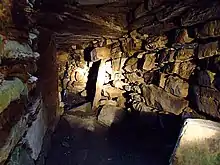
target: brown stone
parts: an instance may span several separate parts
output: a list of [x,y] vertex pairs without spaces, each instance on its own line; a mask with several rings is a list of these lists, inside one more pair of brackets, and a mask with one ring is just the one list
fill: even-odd
[[62,52],[58,52],[57,55],[57,61],[59,64],[63,64],[64,63],[65,64],[68,60],[69,54],[66,52],[60,51]]
[[101,99],[101,94],[103,87],[105,79],[104,76],[106,72],[105,64],[106,62],[105,60],[101,60],[101,61],[98,72],[96,84],[96,88],[95,95],[93,100],[92,109],[95,110],[98,108],[98,104],[100,99]]
[[112,69],[114,72],[119,71],[120,71],[121,67],[121,58],[115,58],[117,59],[113,59],[112,62]]
[[177,53],[176,58],[176,62],[181,62],[189,60],[191,60],[194,54],[194,49],[190,49],[184,48],[182,49],[180,49]]
[[179,30],[179,32],[177,33],[176,40],[177,43],[183,43],[181,44],[188,43],[189,43],[193,41],[194,39],[189,37],[188,34],[188,33],[187,29],[183,29]]
[[125,92],[123,90],[113,87],[110,85],[105,85],[103,86],[104,96],[106,96],[110,98],[116,98],[120,96],[123,96],[121,95]]
[[188,105],[188,101],[184,100],[185,99],[180,98],[168,93],[161,88],[158,87],[154,85],[142,85],[142,92],[146,102],[146,105],[154,108],[172,113],[179,115]]
[[126,108],[125,104],[126,102],[126,98],[122,96],[119,96],[117,99],[117,106],[122,108]]
[[187,62],[178,63],[174,63],[174,65],[172,73],[176,73],[177,74],[181,77],[185,79],[189,79],[190,76],[193,72],[196,66],[196,65],[191,62],[191,61],[185,61]]
[[134,57],[129,58],[126,62],[125,65],[125,67],[123,69],[127,72],[135,72],[137,70],[138,64],[138,58]]
[[220,20],[214,20],[216,21],[211,21],[207,23],[203,26],[202,27],[197,29],[197,34],[198,38],[202,38],[203,39],[211,37],[219,37],[220,35]]
[[160,81],[159,85],[161,88],[165,88],[166,78],[167,80],[168,74],[162,73],[160,75]]
[[101,59],[101,60],[105,59],[106,60],[110,58],[111,56],[110,49],[109,49],[105,47],[98,47],[94,49],[93,49],[90,54],[91,56],[91,61],[97,61]]
[[177,77],[170,76],[166,79],[165,86],[165,91],[166,91],[176,96],[181,97],[186,97],[188,94],[189,84],[183,80]]
[[149,38],[146,45],[145,44],[145,49],[148,50],[161,49],[167,46],[164,46],[168,43],[168,39],[167,36],[163,35],[164,36],[151,37]]
[[147,54],[144,56],[144,60],[145,60],[143,65],[143,69],[147,71],[149,71],[153,69],[154,67],[155,69],[155,65],[156,55],[154,54]]
[[205,44],[200,44],[198,50],[198,58],[201,59],[213,56],[218,54],[219,52],[219,48],[218,41],[214,42],[212,42]]
[[220,95],[219,91],[213,88],[204,87],[194,86],[193,89],[194,95],[194,99],[190,101],[195,101],[194,103],[196,104],[197,108],[197,110],[204,113],[214,117],[216,118],[220,118]]
[[138,83],[139,84],[144,83],[144,78],[136,72],[134,73],[129,73],[125,74],[125,76],[127,79],[129,83]]

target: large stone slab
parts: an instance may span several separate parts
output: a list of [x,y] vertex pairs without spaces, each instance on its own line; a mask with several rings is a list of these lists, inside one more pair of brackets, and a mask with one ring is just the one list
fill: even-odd
[[187,119],[185,122],[181,131],[173,153],[170,159],[170,165],[215,165],[220,164],[220,158],[219,160],[220,150],[220,125],[219,123],[201,119]]
[[157,109],[160,110],[169,112],[174,114],[179,115],[188,104],[188,101],[185,100],[181,98],[175,96],[169,93],[168,93],[161,88],[154,85],[142,85],[142,93],[145,99],[146,103],[146,105]]
[[39,111],[37,115],[36,120],[31,123],[33,124],[29,127],[27,132],[24,138],[24,141],[26,144],[31,150],[31,155],[32,159],[37,160],[38,157],[41,151],[44,136],[47,129],[47,122],[45,116],[43,112],[43,107],[40,100],[37,102],[35,102],[34,106],[33,104],[33,109],[37,110],[38,108],[39,110]]

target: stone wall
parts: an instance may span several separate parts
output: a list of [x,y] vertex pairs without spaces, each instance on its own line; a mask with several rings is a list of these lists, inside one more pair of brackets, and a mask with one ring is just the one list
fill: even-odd
[[[167,31],[158,35],[150,35],[146,33],[141,33],[135,30],[116,40],[105,38],[81,45],[73,45],[69,52],[58,54],[59,61],[64,64],[60,72],[60,90],[63,91],[62,96],[64,104],[70,109],[86,100],[93,102],[92,106],[94,110],[102,109],[109,105],[130,111],[164,113],[170,113],[175,115],[192,116],[196,116],[219,119],[220,115],[219,104],[219,37],[220,20],[212,20],[196,25],[177,28]],[[76,102],[68,102],[69,95],[77,96]]]
[[[45,32],[33,27],[29,25],[28,19],[24,14],[24,8],[27,10],[32,11],[31,5],[25,1],[22,5],[20,1],[2,1],[0,4],[1,5],[0,26],[0,165],[9,165],[18,164],[27,165],[36,164],[43,160],[43,157],[41,153],[42,149],[45,145],[45,139],[50,136],[60,115],[58,105],[58,89],[57,68],[56,61],[50,59],[56,59],[56,46],[52,41],[50,33],[47,33],[48,38],[46,38]],[[17,12],[16,16],[12,15]]]

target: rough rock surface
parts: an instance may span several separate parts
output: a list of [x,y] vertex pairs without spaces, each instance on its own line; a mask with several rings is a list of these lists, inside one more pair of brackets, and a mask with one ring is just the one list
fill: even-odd
[[142,92],[146,102],[146,105],[155,108],[159,110],[163,110],[178,115],[188,106],[188,101],[185,100],[181,98],[179,98],[173,95],[168,93],[162,89],[154,85],[143,85],[142,88]]
[[198,58],[200,59],[210,57],[218,54],[219,52],[219,45],[217,40],[216,42],[212,42],[205,44],[200,44],[198,50]]
[[220,111],[219,107],[220,103],[220,94],[218,90],[211,88],[199,86],[194,86],[193,90],[195,99],[191,101],[194,101],[198,110],[198,111],[203,112],[214,117],[218,118],[220,115]]
[[189,84],[183,80],[177,77],[170,76],[166,79],[165,86],[165,91],[166,91],[176,96],[181,97],[186,97],[188,94]]
[[112,126],[110,125],[115,124],[121,121],[123,118],[124,111],[119,107],[116,107],[112,105],[107,105],[103,106],[99,115],[98,116],[98,121],[102,123],[107,126]]

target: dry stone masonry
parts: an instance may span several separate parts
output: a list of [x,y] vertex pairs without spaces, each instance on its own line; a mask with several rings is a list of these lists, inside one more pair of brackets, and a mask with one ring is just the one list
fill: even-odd
[[[220,113],[218,102],[219,88],[218,82],[219,54],[219,30],[218,9],[214,10],[215,6],[205,9],[197,9],[196,5],[194,1],[186,1],[177,3],[172,5],[165,1],[150,1],[146,4],[143,3],[135,9],[130,24],[131,31],[120,38],[114,39],[104,37],[79,45],[75,45],[68,51],[57,57],[60,58],[65,54],[67,59],[61,67],[60,78],[60,91],[63,97],[68,100],[66,96],[74,93],[75,97],[75,103],[62,100],[65,106],[70,109],[78,104],[82,104],[82,102],[88,100],[93,104],[92,109],[101,111],[100,115],[102,116],[102,110],[105,111],[106,107],[115,105],[115,109],[130,111],[165,113],[169,113],[177,115],[182,115],[189,113],[197,112],[208,117],[219,119]],[[172,21],[180,19],[180,26],[169,24],[168,21]],[[190,5],[195,6],[189,9]],[[164,27],[161,29],[162,22]],[[200,20],[197,15],[201,16]],[[150,21],[154,21],[153,25]],[[158,28],[156,23],[158,20]]]
[[40,163],[44,139],[47,133],[53,130],[59,117],[65,109],[67,113],[79,112],[83,114],[88,112],[96,116],[98,121],[107,126],[117,123],[126,114],[144,114],[148,113],[159,114],[168,114],[185,117],[197,117],[220,120],[220,2],[216,0],[212,2],[204,0],[144,0],[85,1],[87,0],[70,1],[34,0],[30,1],[22,0],[1,0],[0,5],[0,148],[0,165],[23,164],[33,165]]

